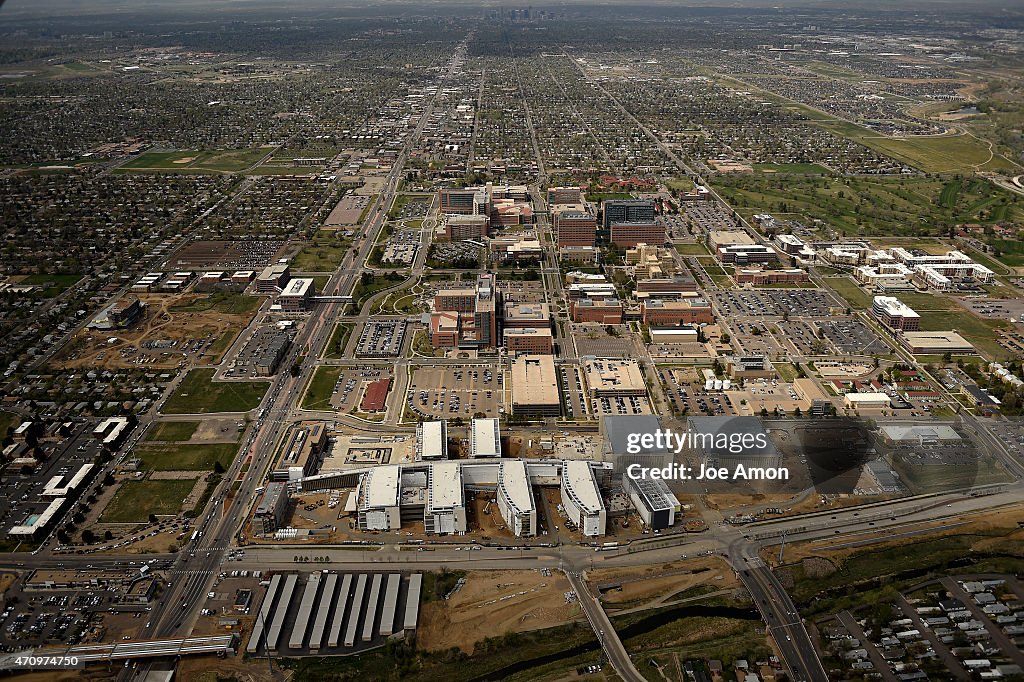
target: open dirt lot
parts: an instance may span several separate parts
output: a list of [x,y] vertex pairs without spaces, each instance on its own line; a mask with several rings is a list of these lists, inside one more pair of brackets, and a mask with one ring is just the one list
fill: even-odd
[[587,578],[592,586],[621,582],[621,586],[605,591],[602,600],[610,606],[620,606],[633,605],[637,602],[667,600],[680,593],[702,585],[715,590],[736,588],[738,584],[735,574],[723,559],[713,556],[709,556],[644,567],[602,568],[587,571]]
[[103,331],[81,330],[57,359],[57,363],[64,368],[100,367],[104,368],[149,367],[157,369],[172,369],[200,359],[212,360],[212,356],[222,353],[241,329],[251,321],[251,314],[222,312],[217,310],[185,311],[172,309],[203,297],[194,295],[172,296],[144,295],[139,298],[146,306],[142,319],[129,329]]
[[537,571],[481,571],[467,573],[465,586],[453,595],[449,601],[432,601],[423,606],[420,618],[421,627],[417,632],[417,644],[425,650],[440,650],[458,647],[467,652],[471,652],[475,643],[486,637],[497,636],[510,631],[518,632],[555,626],[575,618],[582,613],[577,603],[566,603],[564,593],[571,589],[566,578],[555,571],[548,577]]

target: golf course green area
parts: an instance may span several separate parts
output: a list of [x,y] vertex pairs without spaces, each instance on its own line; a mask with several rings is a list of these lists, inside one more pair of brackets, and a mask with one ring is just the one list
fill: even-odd
[[123,482],[100,517],[100,523],[146,523],[150,514],[163,515],[174,515],[181,511],[182,503],[196,485],[196,478],[164,480],[131,480]]
[[143,153],[122,165],[118,170],[122,172],[133,171],[146,171],[200,173],[227,173],[243,171],[257,163],[270,152],[272,148],[255,148],[253,149],[201,151],[152,151]]
[[201,443],[197,444],[183,443],[145,443],[137,446],[132,454],[141,460],[140,469],[155,471],[214,471],[217,463],[225,470],[233,459],[238,449],[238,445],[234,443]]
[[991,224],[1002,221],[1018,221],[1024,219],[1024,207],[1014,196],[983,178],[954,176],[942,177],[827,177],[804,175],[755,173],[744,175],[718,175],[713,180],[716,189],[730,205],[748,220],[755,214],[768,212],[778,217],[797,219],[808,225],[818,221],[830,226],[844,236],[880,235],[885,236],[945,236],[956,226],[963,223]]
[[213,376],[215,371],[212,367],[192,370],[185,376],[172,395],[168,397],[162,409],[164,414],[199,414],[223,412],[244,412],[257,408],[269,386],[269,382],[251,381],[235,381],[213,382]]

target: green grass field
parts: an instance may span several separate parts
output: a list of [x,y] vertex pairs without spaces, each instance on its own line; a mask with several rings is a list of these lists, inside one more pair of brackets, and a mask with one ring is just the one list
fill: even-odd
[[44,287],[42,292],[45,297],[51,298],[59,295],[82,279],[82,275],[66,274],[61,275],[55,274],[34,274],[27,276],[21,280],[20,284],[32,285]]
[[237,293],[216,292],[208,295],[204,298],[199,298],[189,303],[169,308],[173,312],[199,312],[214,311],[229,314],[245,315],[254,313],[264,301],[262,297],[248,296]]
[[212,361],[219,362],[222,356],[230,347],[234,340],[238,336],[238,331],[230,330],[221,333],[205,353]]
[[810,163],[800,163],[778,164],[760,163],[762,164],[754,164],[755,171],[768,173],[793,174],[827,175],[829,171],[821,165]]
[[324,349],[322,357],[329,359],[337,359],[343,357],[344,350],[354,326],[352,323],[337,323],[329,340]]
[[686,244],[675,244],[676,251],[682,255],[687,255],[704,256],[709,255],[709,252],[705,246],[701,243],[690,243]]
[[870,308],[872,304],[872,296],[859,287],[852,279],[845,277],[827,277],[822,279],[826,285],[838,294],[849,304],[851,308],[861,310]]
[[213,382],[214,369],[210,368],[192,369],[185,377],[165,403],[162,411],[166,414],[198,414],[220,412],[243,412],[251,410],[258,406],[269,386],[268,382],[243,381]]
[[333,272],[340,264],[346,253],[351,247],[350,241],[336,238],[333,232],[319,231],[299,252],[292,261],[291,268],[298,272]]
[[991,244],[998,252],[997,260],[1009,267],[1019,267],[1024,266],[1024,243],[1013,240],[995,240]]
[[150,514],[163,515],[173,515],[180,512],[182,503],[195,486],[196,479],[178,479],[174,480],[131,480],[122,484],[100,517],[100,523],[146,523]]
[[960,178],[916,177],[832,177],[764,174],[720,175],[713,178],[715,187],[734,209],[749,220],[754,214],[766,212],[796,217],[807,223],[823,221],[845,236],[873,236],[900,237],[945,235],[954,226],[963,223],[989,224],[999,222],[994,216],[998,208],[1008,221],[1024,220],[1024,208],[1010,193],[979,177]]
[[301,404],[301,409],[316,410],[331,410],[330,399],[333,394],[335,385],[342,370],[340,367],[321,366],[317,368],[304,393]]
[[234,443],[211,443],[193,444],[192,443],[147,443],[138,445],[134,450],[134,455],[142,460],[142,469],[154,471],[213,471],[217,461],[226,469],[230,464],[238,451],[238,445]]
[[120,167],[120,172],[136,170],[170,172],[181,171],[195,173],[237,172],[245,170],[262,159],[271,150],[267,148],[209,151],[197,151],[145,152]]
[[147,431],[145,438],[146,441],[158,441],[177,442],[190,440],[201,423],[197,421],[183,421],[179,422],[158,422],[154,424],[152,428]]

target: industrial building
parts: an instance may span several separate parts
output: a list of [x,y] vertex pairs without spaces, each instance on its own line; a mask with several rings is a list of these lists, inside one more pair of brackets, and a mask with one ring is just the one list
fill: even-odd
[[585,211],[559,211],[552,214],[552,226],[557,236],[557,245],[559,249],[575,247],[594,247],[597,237],[597,218],[592,214]]
[[616,476],[624,474],[632,464],[647,469],[664,467],[673,461],[674,453],[666,447],[647,447],[640,443],[630,446],[629,439],[631,434],[654,434],[662,428],[661,419],[654,415],[604,415],[600,421],[599,427],[603,443],[603,460],[610,462]]
[[651,342],[654,344],[668,344],[697,343],[699,338],[698,332],[696,328],[691,326],[683,326],[679,327],[650,328]]
[[624,307],[621,301],[613,297],[588,299],[570,299],[570,317],[575,322],[592,322],[600,324],[621,324],[623,320]]
[[429,469],[427,500],[424,512],[424,531],[429,534],[464,534],[468,529],[461,466],[457,461],[432,463]]
[[268,535],[273,533],[281,527],[289,504],[289,497],[286,482],[272,481],[267,484],[254,513],[251,526],[254,535]]
[[663,480],[651,478],[633,478],[625,473],[622,478],[624,491],[644,523],[650,530],[659,530],[672,527],[681,508],[679,501]]
[[759,244],[735,244],[719,247],[716,251],[716,255],[722,263],[733,263],[737,265],[746,265],[752,263],[765,263],[777,260],[777,254],[771,247]]
[[480,349],[494,347],[499,343],[498,332],[498,314],[500,310],[500,292],[497,287],[496,277],[490,273],[483,273],[478,276],[474,288],[447,289],[438,291],[434,298],[434,311],[431,316],[431,343],[434,348],[453,347],[469,349]]
[[379,531],[396,530],[401,527],[400,504],[400,484],[401,470],[398,465],[383,465],[374,468],[361,477],[356,493],[356,504],[358,524],[359,529],[365,531]]
[[[646,199],[609,199],[602,202],[602,228],[609,231],[614,223],[654,223],[656,211],[654,201]],[[648,240],[648,243],[662,243],[664,239],[659,240]]]
[[920,330],[920,315],[915,311],[895,297],[875,296],[872,305],[872,313],[879,321],[891,329],[906,332]]
[[697,282],[692,276],[685,274],[675,274],[675,275],[657,278],[637,278],[636,294],[644,293],[649,294],[675,294],[677,298],[685,294],[697,292]]
[[417,425],[416,438],[416,460],[448,459],[447,434],[447,421],[441,420],[421,422]]
[[734,275],[734,279],[737,284],[750,284],[754,286],[766,286],[776,284],[792,284],[809,282],[809,273],[798,268],[786,269],[742,268],[737,268]]
[[288,282],[277,298],[277,302],[283,312],[301,312],[311,308],[315,294],[315,286],[313,278],[295,278]]
[[888,394],[879,392],[865,393],[858,393],[851,392],[845,394],[843,400],[845,408],[858,410],[861,409],[882,409],[889,408],[891,404],[891,399]]
[[522,355],[511,361],[512,388],[512,413],[517,414],[552,416],[561,415],[561,401],[558,386],[557,374],[552,355]]
[[967,355],[976,354],[976,349],[971,343],[955,331],[905,331],[899,337],[900,343],[914,355],[942,355],[948,353],[952,355]]
[[613,397],[643,397],[647,395],[646,383],[638,361],[631,359],[624,359],[618,360],[601,358],[597,359],[591,358],[584,361],[584,371],[590,398]]
[[492,458],[501,457],[500,430],[499,420],[495,418],[474,418],[471,423],[470,436],[470,458]]
[[301,422],[290,432],[280,456],[269,476],[271,481],[297,481],[318,471],[320,460],[328,443],[327,430],[322,422]]
[[509,355],[524,354],[552,354],[554,349],[553,336],[550,327],[543,328],[522,328],[504,329],[503,334],[505,348]]
[[487,215],[449,215],[444,218],[440,231],[444,238],[450,241],[481,240],[489,235],[490,220]]
[[665,231],[665,226],[652,220],[648,221],[614,222],[610,224],[609,242],[616,246],[625,248],[634,247],[640,244],[662,244],[666,242]]
[[260,293],[272,293],[276,291],[283,290],[290,278],[290,271],[289,266],[285,263],[279,263],[268,266],[256,277],[256,291]]
[[712,416],[688,417],[688,430],[700,438],[694,443],[696,452],[701,462],[710,467],[743,465],[747,467],[773,467],[778,465],[781,459],[781,455],[769,437],[760,419],[752,416],[722,417]]
[[[317,491],[356,486],[356,494],[349,496],[345,509],[357,514],[359,530],[378,531],[397,530],[401,525],[423,521],[428,533],[460,533],[466,531],[465,491],[494,490],[503,517],[515,533],[536,533],[532,486],[555,486],[563,484],[563,470],[567,462],[562,460],[518,460],[483,458],[473,460],[413,463],[381,466],[360,470],[334,471],[305,478],[301,483],[303,491]],[[569,461],[579,470],[566,480],[578,487],[577,480],[590,480],[593,486],[610,483],[613,470],[611,462]],[[593,501],[601,496],[583,486],[577,495],[584,495],[589,511],[599,505]]]
[[582,534],[589,537],[604,535],[606,531],[607,512],[593,471],[588,462],[575,460],[563,461],[561,475],[561,502],[568,517],[579,529]]
[[101,311],[88,325],[89,329],[102,330],[113,330],[127,328],[136,322],[143,314],[144,306],[136,295],[127,295],[112,303]]
[[102,421],[93,429],[92,433],[93,437],[100,441],[103,448],[109,451],[115,450],[121,445],[132,430],[134,423],[134,418],[120,417],[110,417]]
[[506,460],[501,463],[498,475],[496,500],[498,508],[510,531],[519,537],[532,537],[537,535],[537,512],[535,500],[526,465],[522,460]]
[[672,326],[710,324],[714,323],[714,315],[710,304],[705,299],[697,297],[688,297],[669,301],[659,299],[645,300],[640,303],[640,318],[646,324],[654,326]]
[[271,376],[276,373],[291,344],[292,334],[280,332],[273,335],[265,345],[261,347],[253,361],[253,365],[258,376]]
[[549,303],[520,303],[505,305],[503,311],[503,329],[534,329],[549,328],[551,324],[551,317]]

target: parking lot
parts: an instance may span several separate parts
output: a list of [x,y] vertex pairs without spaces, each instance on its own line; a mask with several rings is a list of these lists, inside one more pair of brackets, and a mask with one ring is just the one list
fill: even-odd
[[831,352],[831,345],[825,340],[817,337],[815,328],[812,323],[801,320],[781,320],[777,322],[777,327],[781,333],[780,338],[789,343],[799,355],[821,355]]
[[704,390],[704,384],[696,369],[664,368],[658,370],[658,375],[662,383],[666,396],[678,413],[717,415],[735,414],[736,412],[728,396],[718,392],[708,392]]
[[758,322],[734,321],[729,324],[734,333],[731,340],[738,345],[743,355],[760,355],[773,358],[783,352],[783,347],[773,335],[768,325]]
[[594,323],[571,324],[571,332],[576,348],[578,357],[591,356],[605,358],[613,358],[632,357],[635,352],[628,325],[612,325],[613,335],[608,334],[607,326]]
[[562,366],[559,370],[561,381],[565,416],[569,419],[588,419],[587,403],[582,374],[578,366]]
[[340,372],[331,400],[331,406],[342,412],[347,413],[357,408],[363,394],[363,385],[389,375],[386,369],[367,369],[345,369]]
[[371,320],[364,325],[356,349],[356,356],[363,358],[388,358],[401,356],[406,332],[406,322],[402,320]]
[[1011,319],[1020,320],[1024,315],[1024,299],[996,299],[981,297],[975,298],[958,299],[960,303],[979,316],[990,319]]
[[779,289],[767,291],[763,290],[743,291],[719,290],[711,294],[719,317],[731,317],[742,316],[755,317],[778,316],[803,317],[830,317],[830,308],[839,305],[830,296],[820,289],[800,289],[792,290]]
[[828,339],[840,354],[886,355],[891,352],[891,348],[866,325],[858,319],[852,318],[841,318],[822,321],[816,323],[824,338]]
[[685,204],[683,214],[693,228],[702,235],[712,231],[728,230],[737,228],[736,222],[731,213],[719,201],[709,201],[705,202],[690,202]]
[[483,365],[464,366],[421,367],[414,369],[406,403],[412,412],[423,417],[450,419],[460,417],[466,420],[480,414],[486,417],[498,417],[502,410],[504,378],[502,371]]

